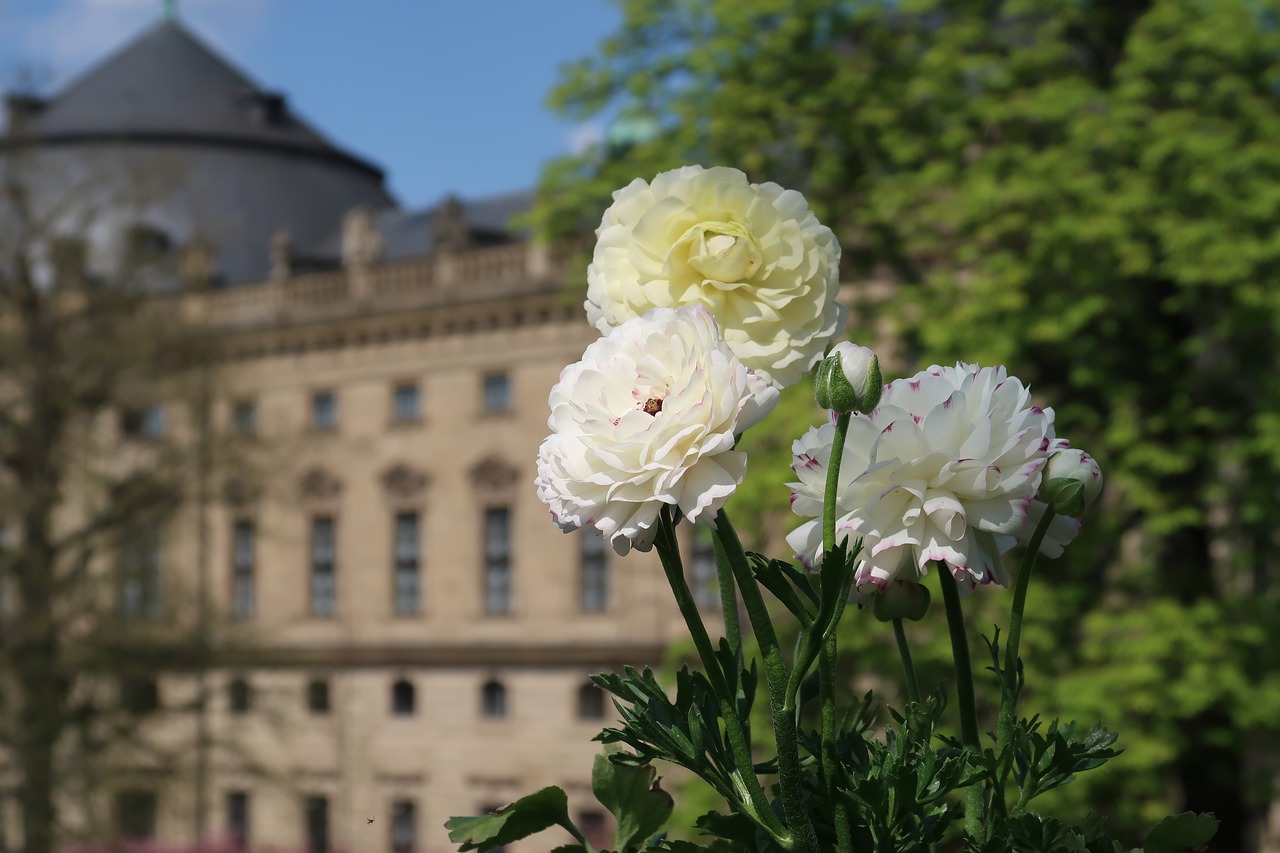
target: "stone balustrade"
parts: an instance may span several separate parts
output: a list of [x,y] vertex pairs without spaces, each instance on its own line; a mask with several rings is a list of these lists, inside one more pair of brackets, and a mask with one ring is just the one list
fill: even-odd
[[188,294],[188,316],[198,317],[215,327],[236,328],[272,326],[282,322],[332,319],[352,311],[357,305],[363,310],[388,310],[445,305],[545,293],[558,289],[563,281],[564,267],[543,245],[518,243],[437,253],[404,260],[373,264],[368,267],[303,273],[220,289],[210,289]]

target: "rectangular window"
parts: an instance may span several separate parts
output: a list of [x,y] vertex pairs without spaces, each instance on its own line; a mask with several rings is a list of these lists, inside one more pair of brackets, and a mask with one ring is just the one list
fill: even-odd
[[162,438],[166,433],[166,414],[164,406],[158,404],[154,404],[147,407],[142,413],[141,433],[143,437],[154,439]]
[[252,400],[241,400],[234,403],[232,414],[232,427],[235,433],[242,435],[253,435],[257,433],[257,406]]
[[715,550],[711,532],[703,527],[695,527],[692,538],[690,577],[691,592],[698,607],[704,609],[714,609],[721,604]]
[[254,522],[249,520],[235,521],[233,529],[233,591],[232,612],[236,619],[248,619],[253,617],[255,612],[255,544],[256,534]]
[[391,816],[391,843],[392,853],[413,853],[417,848],[417,833],[416,804],[410,800],[398,800],[393,802]]
[[117,793],[116,804],[117,828],[122,839],[129,840],[149,840],[155,837],[157,798],[155,791],[141,790],[125,790]]
[[134,438],[159,439],[164,437],[166,430],[166,415],[164,407],[158,403],[140,408],[133,408],[122,410],[120,414],[120,426],[122,434]]
[[154,524],[136,524],[122,534],[119,558],[119,611],[121,616],[131,619],[156,618],[160,612],[161,545],[159,527]]
[[308,853],[327,853],[330,849],[329,818],[329,799],[324,796],[307,796],[304,803],[305,819],[305,829]]
[[334,393],[329,391],[315,392],[312,397],[312,410],[311,425],[314,430],[328,431],[337,429],[338,423],[337,399]]
[[508,508],[488,508],[485,513],[485,538],[484,542],[485,564],[485,609],[487,614],[498,615],[510,612],[511,606],[510,525],[510,512]]
[[508,412],[511,408],[511,392],[509,376],[505,373],[487,374],[483,380],[483,406],[486,413]]
[[250,817],[250,806],[249,793],[242,791],[229,791],[226,796],[227,824],[227,832],[236,850],[243,851],[248,849],[249,845]]
[[417,384],[409,383],[403,383],[395,386],[393,392],[393,421],[400,423],[418,422],[421,418],[421,404],[420,391]]
[[333,615],[335,607],[336,588],[335,577],[335,540],[334,519],[329,516],[319,516],[312,519],[311,540],[311,612],[313,616],[328,617]]
[[586,527],[581,534],[581,609],[585,612],[604,612],[608,605],[609,581],[607,552],[608,547],[601,532],[593,527]]
[[415,615],[419,612],[420,532],[420,520],[418,512],[402,512],[396,514],[394,526],[394,603],[396,615],[405,616]]

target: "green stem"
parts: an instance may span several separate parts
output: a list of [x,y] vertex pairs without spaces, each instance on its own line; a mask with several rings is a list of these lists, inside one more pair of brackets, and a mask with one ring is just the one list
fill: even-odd
[[[976,754],[981,750],[980,737],[977,721],[974,687],[970,657],[958,586],[949,568],[944,562],[935,561],[934,566],[939,576],[947,617],[957,683],[956,688],[961,724],[961,742]],[[980,840],[984,837],[982,806],[983,800],[982,785],[973,785],[966,790],[965,831],[971,838]]]
[[724,621],[725,636],[729,642],[731,650],[738,656],[741,649],[741,633],[739,621],[738,599],[731,566],[723,545],[718,537],[713,537],[713,541]]
[[785,849],[792,849],[792,837],[775,815],[755,773],[751,749],[737,713],[736,696],[730,693],[726,680],[686,580],[670,511],[663,507],[655,542],[663,568],[679,609],[687,625],[706,674],[719,700],[720,712],[736,766],[735,776],[741,794],[747,800],[736,802],[737,807],[763,828]]
[[818,847],[816,836],[805,805],[802,770],[799,758],[795,715],[785,708],[788,676],[778,640],[767,607],[749,567],[743,548],[726,512],[721,509],[717,521],[716,536],[722,543],[742,596],[744,606],[762,654],[778,759],[779,779],[784,815],[793,834],[793,849],[801,853],[817,853]]
[[[837,791],[837,715],[835,691],[836,669],[835,665],[838,648],[836,631],[832,630],[822,640],[819,655],[819,669],[821,712],[821,756],[826,793],[834,808],[834,819],[839,853],[852,853],[853,845],[846,804]],[[838,496],[840,469],[851,416],[850,412],[837,415],[834,438],[828,464],[823,506],[823,560],[835,549],[835,520]]]
[[892,624],[905,675],[908,699],[910,703],[918,703],[920,699],[918,681],[903,623],[901,619],[894,619]]
[[833,805],[833,817],[839,853],[853,853],[853,843],[847,805],[838,791],[838,754],[836,748],[836,738],[838,723],[835,692],[837,639],[834,630],[824,639],[819,658],[822,743],[822,766],[827,798]]
[[1041,546],[1055,515],[1051,510],[1046,509],[1044,515],[1034,531],[1023,557],[1018,573],[1015,579],[1008,635],[1004,652],[1001,704],[997,724],[997,745],[996,754],[998,758],[997,799],[1003,809],[1005,802],[1005,783],[1013,764],[1011,745],[1014,727],[1017,717],[1017,671],[1019,659],[1019,650],[1027,591]]
[[845,413],[837,416],[835,427],[835,434],[828,464],[823,507],[823,551],[824,555],[830,552],[835,546],[835,515],[839,486],[839,475],[851,414]]

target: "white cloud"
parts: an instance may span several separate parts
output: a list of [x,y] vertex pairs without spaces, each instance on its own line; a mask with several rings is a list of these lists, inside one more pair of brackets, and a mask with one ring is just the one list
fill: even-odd
[[604,126],[595,122],[587,122],[571,129],[567,136],[567,144],[570,152],[575,155],[581,155],[590,149],[603,143],[605,136]]
[[[127,41],[159,20],[162,8],[161,0],[61,0],[46,14],[27,23],[22,39],[24,51],[41,66],[50,70],[53,85],[59,85],[91,64],[104,58]],[[270,0],[183,0],[176,3],[179,20],[233,58],[237,47],[252,39],[262,29]]]

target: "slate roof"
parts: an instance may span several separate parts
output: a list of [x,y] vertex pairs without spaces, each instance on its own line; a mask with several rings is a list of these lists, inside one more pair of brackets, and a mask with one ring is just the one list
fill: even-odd
[[[527,229],[513,227],[511,219],[531,209],[534,199],[533,191],[522,191],[481,198],[460,201],[472,245],[490,245],[528,239]],[[383,241],[382,259],[388,262],[422,256],[432,252],[435,240],[433,222],[437,206],[408,211],[390,208],[374,212],[374,223]],[[329,259],[335,263],[341,254],[341,233],[339,228],[318,245],[305,248],[310,256],[317,259]]]
[[[511,222],[514,217],[529,210],[533,204],[534,194],[526,191],[470,200],[460,200],[472,242],[480,245],[515,241],[527,237],[526,230],[513,228]],[[395,260],[427,254],[432,251],[434,236],[432,222],[436,208],[407,212],[393,209],[382,211],[376,220],[384,244],[383,257],[387,260]]]
[[99,139],[119,141],[184,141],[282,149],[290,153],[336,160],[382,175],[376,167],[336,147],[290,111],[282,95],[263,89],[175,20],[163,19],[105,60],[86,72],[31,114],[23,127],[24,136],[37,143],[85,141]]

